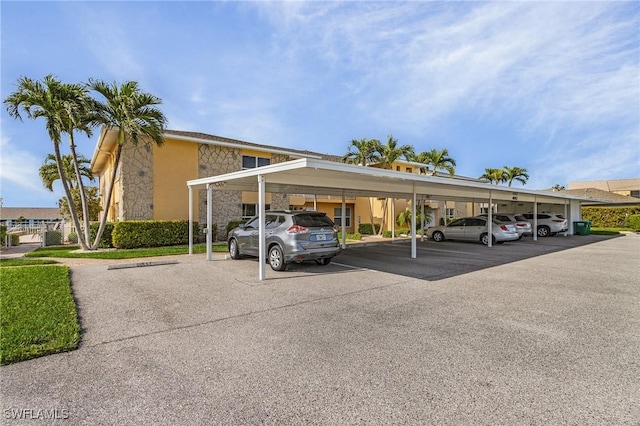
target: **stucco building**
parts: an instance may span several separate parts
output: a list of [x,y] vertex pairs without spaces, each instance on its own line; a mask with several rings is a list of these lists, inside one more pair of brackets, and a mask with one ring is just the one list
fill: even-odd
[[[103,131],[100,135],[92,159],[91,165],[94,175],[98,178],[102,206],[107,208],[109,221],[134,220],[153,220],[188,219],[189,198],[186,181],[278,163],[300,158],[312,158],[340,162],[341,156],[252,143],[208,134],[170,130],[164,132],[164,145],[160,147],[150,144],[126,145],[123,150],[110,205],[105,207],[105,195],[113,167],[114,155],[117,134],[113,131]],[[384,203],[388,203],[384,229],[391,229],[394,217],[409,207],[409,200],[355,197],[347,200],[345,219],[347,232],[357,232],[360,223],[371,223],[371,213],[376,224],[382,221]],[[217,238],[225,238],[225,228],[229,221],[253,216],[257,211],[257,193],[216,190],[213,202],[214,210],[213,215],[218,231]],[[317,196],[310,194],[274,194],[266,196],[267,209],[314,209],[324,212],[336,222],[341,223],[341,197]],[[425,205],[431,208],[431,223],[437,223],[449,218],[482,213],[486,208],[484,204],[424,200]],[[206,192],[202,189],[194,199],[194,215],[202,225],[206,222]],[[419,164],[400,161],[393,165],[393,170],[420,174]]]

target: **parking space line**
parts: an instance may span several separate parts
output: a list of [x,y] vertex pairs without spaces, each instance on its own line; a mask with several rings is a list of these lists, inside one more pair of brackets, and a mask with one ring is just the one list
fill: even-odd
[[332,262],[333,265],[340,266],[351,269],[365,271],[371,271],[371,269],[367,268],[359,267],[345,264],[336,262]]
[[[417,247],[418,250],[424,250],[442,252],[454,253],[459,254],[463,254],[478,255],[478,253],[461,251],[453,250],[440,249],[421,247]],[[396,244],[385,244],[385,246],[389,246],[398,247],[398,245]]]

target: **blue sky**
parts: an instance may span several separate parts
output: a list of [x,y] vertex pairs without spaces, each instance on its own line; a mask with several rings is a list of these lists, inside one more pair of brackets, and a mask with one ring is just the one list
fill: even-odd
[[[114,81],[137,80],[143,89],[162,98],[169,129],[202,132],[259,143],[343,155],[351,139],[376,138],[385,141],[388,134],[420,151],[445,148],[457,162],[457,174],[478,178],[487,167],[519,166],[529,170],[527,189],[542,189],[575,181],[640,177],[640,2],[230,2],[0,2],[1,25],[1,94],[3,101],[14,89],[19,76],[41,79],[51,72],[66,82],[82,82],[92,78]],[[45,155],[53,151],[42,122],[12,120],[3,106],[0,118],[0,193],[4,206],[55,206],[62,193],[59,185],[53,194],[43,189],[37,171]],[[80,152],[91,158],[98,133],[91,139],[79,138]]]

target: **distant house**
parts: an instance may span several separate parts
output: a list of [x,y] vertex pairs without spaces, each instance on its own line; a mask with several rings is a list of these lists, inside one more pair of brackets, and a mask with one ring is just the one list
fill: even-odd
[[5,207],[0,207],[0,224],[8,227],[9,229],[15,226],[20,225],[27,226],[31,228],[40,226],[44,224],[49,224],[63,221],[63,218],[59,208]]
[[593,200],[592,202],[584,201],[582,205],[589,206],[587,205],[610,206],[618,206],[620,207],[634,205],[640,205],[640,198],[624,195],[595,188],[585,188],[581,189],[562,190],[561,193],[589,198]]
[[595,189],[629,197],[640,198],[640,178],[632,178],[628,179],[604,180],[588,181],[570,182],[567,189],[570,191],[581,189]]

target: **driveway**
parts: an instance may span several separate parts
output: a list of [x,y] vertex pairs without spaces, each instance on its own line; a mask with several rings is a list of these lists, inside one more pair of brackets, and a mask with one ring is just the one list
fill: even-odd
[[105,263],[72,266],[72,283],[79,306],[84,336],[79,350],[0,367],[2,423],[13,424],[12,417],[30,418],[55,414],[66,424],[389,424],[636,424],[640,414],[640,363],[640,235],[617,237],[561,237],[493,247],[461,243],[421,243],[416,263],[387,255],[410,247],[401,243],[348,249],[329,266],[296,265],[284,272],[267,271],[268,281],[258,281],[256,260],[230,261],[219,255],[207,263],[202,255],[174,257],[179,263],[126,269],[108,269]]

